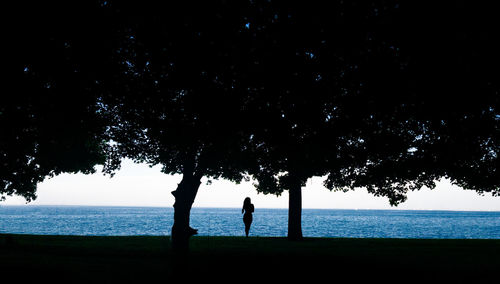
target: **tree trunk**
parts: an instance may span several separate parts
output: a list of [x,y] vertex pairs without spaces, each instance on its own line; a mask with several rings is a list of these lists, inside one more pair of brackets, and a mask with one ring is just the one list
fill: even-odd
[[296,180],[290,185],[289,192],[289,199],[288,222],[288,239],[293,241],[302,240],[303,236],[302,234],[301,221],[302,203],[301,188],[301,184],[300,180]]
[[197,230],[190,227],[190,211],[198,190],[201,183],[201,176],[194,175],[192,172],[186,171],[183,174],[183,178],[176,190],[171,193],[175,196],[174,211],[174,221],[171,234],[171,242],[173,250],[179,252],[187,252],[189,248],[189,240],[190,236],[197,234]]

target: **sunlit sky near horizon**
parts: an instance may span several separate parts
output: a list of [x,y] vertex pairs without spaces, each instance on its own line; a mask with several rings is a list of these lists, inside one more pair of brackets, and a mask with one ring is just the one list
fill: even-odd
[[[37,194],[39,198],[27,205],[83,205],[106,206],[147,206],[170,207],[174,204],[174,197],[169,193],[176,188],[182,177],[178,175],[168,175],[161,173],[159,166],[151,168],[144,164],[136,164],[126,159],[122,164],[122,169],[112,178],[99,172],[93,175],[73,174],[63,174],[47,180],[39,184]],[[434,190],[425,189],[408,193],[408,200],[396,207],[391,207],[386,197],[376,197],[361,189],[348,192],[331,192],[322,186],[323,177],[309,179],[302,192],[303,208],[340,209],[391,209],[424,210],[492,211],[500,211],[500,197],[492,197],[491,194],[480,195],[473,191],[465,190],[451,184],[445,180],[440,181]],[[286,191],[281,196],[258,194],[251,182],[243,182],[238,185],[232,182],[224,180],[213,180],[211,185],[207,185],[207,179],[203,178],[193,207],[241,207],[245,197],[250,197],[257,208],[288,208],[288,195]],[[13,196],[0,203],[0,205],[22,205],[27,203],[23,198]]]

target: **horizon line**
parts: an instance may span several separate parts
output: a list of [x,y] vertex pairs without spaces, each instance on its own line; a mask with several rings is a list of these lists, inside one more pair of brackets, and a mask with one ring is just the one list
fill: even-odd
[[[397,207],[388,209],[386,208],[321,208],[305,207],[301,210],[341,210],[364,211],[437,211],[460,212],[500,212],[500,210],[485,210],[463,209],[402,209]],[[173,208],[173,206],[144,205],[99,205],[77,204],[10,204],[3,204],[0,201],[0,207],[4,206],[9,207],[23,207],[27,206],[36,207],[44,207],[42,206],[51,207],[116,207],[157,208]],[[192,209],[240,209],[240,207],[218,206],[220,207],[212,206],[193,206]],[[288,207],[258,207],[258,209],[288,210]]]

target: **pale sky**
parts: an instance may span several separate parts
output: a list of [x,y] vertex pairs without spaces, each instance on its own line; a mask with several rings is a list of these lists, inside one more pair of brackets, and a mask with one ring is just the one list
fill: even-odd
[[[170,207],[174,204],[174,197],[169,193],[174,190],[181,179],[180,175],[170,176],[160,172],[160,167],[149,168],[146,164],[136,164],[126,159],[122,164],[122,169],[112,178],[99,172],[93,175],[73,174],[63,174],[47,180],[40,184],[37,193],[39,198],[30,205],[87,205],[110,206],[147,206]],[[500,197],[492,197],[489,193],[482,196],[473,191],[463,190],[445,180],[440,182],[434,190],[425,189],[408,193],[408,200],[397,207],[391,207],[387,199],[383,197],[376,197],[368,193],[363,189],[347,192],[331,192],[322,186],[322,178],[318,177],[309,180],[303,190],[303,208],[342,209],[396,209],[429,210],[500,211]],[[288,195],[286,191],[279,197],[257,193],[251,182],[242,183],[238,185],[224,180],[213,180],[211,185],[207,185],[204,177],[193,207],[241,207],[245,197],[250,197],[257,208],[288,208]],[[0,205],[19,205],[26,204],[25,199],[18,197],[9,197]]]

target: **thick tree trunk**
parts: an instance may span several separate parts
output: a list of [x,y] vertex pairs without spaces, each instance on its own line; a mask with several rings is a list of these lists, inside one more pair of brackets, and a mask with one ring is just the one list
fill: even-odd
[[300,180],[292,182],[294,183],[290,185],[289,192],[289,199],[288,222],[288,239],[293,241],[302,240],[303,237],[301,224],[302,208],[301,184]]
[[171,234],[171,242],[173,250],[179,252],[187,252],[189,248],[189,237],[197,233],[197,230],[190,227],[190,211],[200,185],[201,176],[193,175],[193,172],[184,172],[182,181],[178,185],[177,189],[171,193],[175,196],[174,211],[174,221]]

